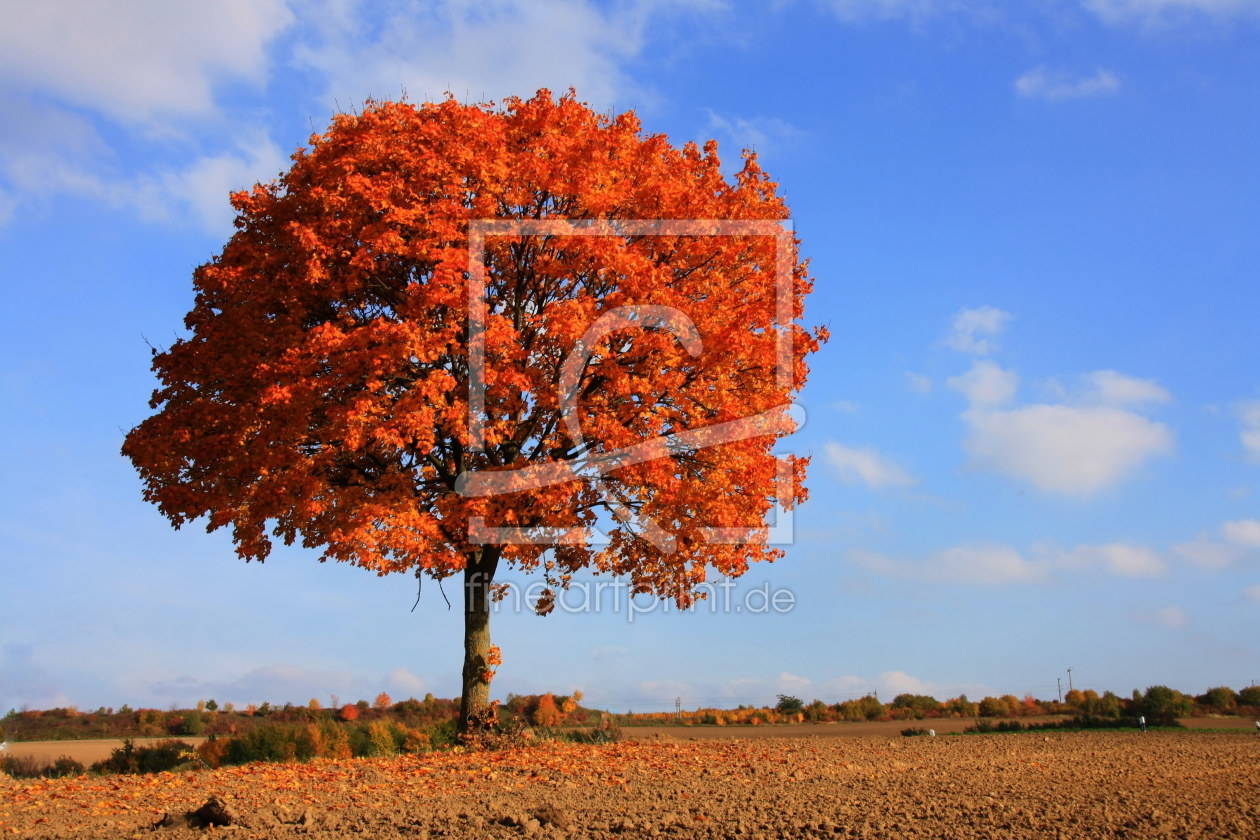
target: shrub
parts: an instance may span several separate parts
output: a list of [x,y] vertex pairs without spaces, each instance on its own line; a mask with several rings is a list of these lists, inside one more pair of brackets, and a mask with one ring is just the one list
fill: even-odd
[[113,750],[109,758],[95,764],[91,768],[94,772],[128,774],[146,774],[170,771],[188,765],[191,756],[197,755],[190,745],[182,741],[174,740],[165,740],[152,745],[137,747],[132,739],[125,739],[122,746]]
[[303,728],[294,725],[274,724],[259,726],[229,740],[225,762],[231,764],[241,764],[259,761],[268,761],[277,762],[298,760],[298,742]]
[[929,733],[928,729],[920,727],[912,727],[901,730],[901,736],[906,737],[927,736]]
[[357,705],[350,704],[346,704],[338,711],[338,716],[341,721],[352,722],[358,719],[360,715],[360,710]]
[[397,754],[398,746],[394,731],[395,727],[391,722],[381,721],[375,721],[367,725],[368,739],[371,745],[370,755],[379,756],[392,756]]
[[434,749],[440,749],[453,746],[458,743],[458,728],[456,720],[447,720],[432,725],[427,728],[426,734],[429,739],[430,747]]
[[32,756],[9,756],[0,757],[0,771],[14,778],[58,778],[82,775],[86,770],[82,764],[66,756],[59,757],[51,764],[44,763]]
[[[986,718],[981,717],[976,719],[975,725],[965,728],[964,733],[998,733],[1023,731],[1025,727],[1019,720],[1007,720],[994,722]],[[1033,725],[1029,725],[1030,730]]]
[[352,754],[349,743],[349,738],[345,728],[327,719],[323,719],[315,726],[320,734],[321,748],[317,753],[317,757],[339,759],[350,758]]
[[211,736],[196,747],[196,752],[204,764],[213,769],[220,767],[226,759],[230,739],[220,739],[215,736]]

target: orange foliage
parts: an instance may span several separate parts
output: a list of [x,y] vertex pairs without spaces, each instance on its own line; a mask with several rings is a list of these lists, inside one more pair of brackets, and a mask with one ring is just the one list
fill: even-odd
[[385,692],[381,692],[376,697],[372,707],[378,711],[384,711],[394,704],[390,696]]
[[[488,104],[371,102],[357,115],[339,115],[277,182],[233,195],[237,230],[220,255],[194,271],[195,305],[184,321],[191,335],[154,356],[156,413],[127,434],[123,450],[141,474],[145,494],[176,526],[204,516],[210,529],[229,527],[241,558],[265,560],[274,537],[321,548],[324,557],[377,571],[477,577],[489,585],[502,564],[544,576],[543,612],[580,568],[625,575],[634,588],[687,606],[710,573],[734,576],[783,554],[763,540],[767,511],[804,500],[805,458],[781,463],[772,450],[796,426],[785,411],[807,375],[806,358],[826,335],[799,325],[812,281],[783,222],[789,210],[751,153],[732,180],[722,175],[715,142],[674,148],[662,135],[645,135],[633,113],[604,117],[570,96]],[[581,230],[477,232],[478,220],[537,221],[734,220],[743,227],[702,224],[634,235],[612,224]],[[551,554],[540,540],[488,545],[479,535],[482,527],[545,528],[564,540]],[[464,696],[486,697],[486,632],[466,652]],[[613,527],[607,546],[584,542],[602,510]],[[710,539],[711,527],[743,529],[748,540]],[[473,277],[485,280],[479,297],[468,305]],[[636,515],[626,516],[619,500],[632,500]],[[483,352],[470,356],[470,334]],[[573,470],[576,460],[602,468]]]
[[338,712],[338,717],[343,721],[352,722],[358,719],[360,715],[360,709],[355,704],[345,704]]
[[562,719],[560,711],[557,707],[554,696],[550,693],[545,693],[539,697],[537,706],[532,715],[534,725],[547,727],[559,725]]

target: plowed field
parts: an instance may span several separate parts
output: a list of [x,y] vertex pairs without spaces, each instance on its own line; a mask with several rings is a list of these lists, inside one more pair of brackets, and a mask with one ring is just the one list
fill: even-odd
[[[602,747],[548,743],[506,752],[248,766],[193,773],[19,782],[0,775],[0,829],[4,836],[38,838],[185,838],[225,832],[234,837],[517,838],[771,838],[792,837],[954,838],[1260,838],[1260,735],[1236,732],[1096,732],[967,736],[676,740],[666,736]],[[230,824],[212,830],[192,827],[186,816],[215,796],[224,804],[216,817]]]

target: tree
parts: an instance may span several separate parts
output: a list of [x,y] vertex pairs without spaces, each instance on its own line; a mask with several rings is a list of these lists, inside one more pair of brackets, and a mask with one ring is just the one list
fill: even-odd
[[535,726],[550,727],[559,725],[562,719],[562,715],[555,701],[554,695],[549,692],[539,696],[535,709],[532,714],[532,721]]
[[[195,303],[185,320],[188,335],[153,356],[155,413],[128,433],[123,449],[141,475],[145,494],[176,527],[204,517],[208,531],[228,527],[242,559],[263,561],[276,538],[379,573],[462,579],[464,619],[463,726],[489,704],[490,605],[505,592],[495,575],[504,567],[542,574],[546,586],[534,609],[545,615],[578,570],[623,576],[631,591],[691,604],[708,574],[739,576],[753,563],[782,556],[764,537],[768,511],[804,500],[804,459],[776,459],[772,447],[795,427],[787,409],[807,374],[806,358],[827,335],[799,325],[811,280],[784,225],[789,211],[751,153],[730,181],[722,173],[715,143],[674,147],[662,135],[644,135],[633,113],[603,117],[574,99],[540,91],[535,98],[488,105],[370,102],[359,115],[338,115],[276,182],[233,194],[237,230],[217,257],[194,271]],[[595,529],[605,532],[606,545],[591,544]]]
[[1162,685],[1148,687],[1142,699],[1140,707],[1141,711],[1153,724],[1167,726],[1177,726],[1176,718],[1189,716],[1192,711],[1192,699],[1178,691]]
[[1238,702],[1238,695],[1232,688],[1222,686],[1208,689],[1204,694],[1196,698],[1197,703],[1217,713],[1227,713],[1234,710]]
[[777,703],[774,710],[780,714],[791,715],[802,713],[804,709],[804,703],[799,697],[783,694],[777,695]]
[[893,697],[892,708],[900,710],[905,710],[906,714],[920,720],[927,714],[941,711],[942,703],[932,696],[903,693]]

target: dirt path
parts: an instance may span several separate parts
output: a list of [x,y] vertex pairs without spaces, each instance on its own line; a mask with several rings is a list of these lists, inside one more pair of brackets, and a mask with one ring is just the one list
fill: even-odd
[[[1260,735],[1234,732],[1092,732],[948,737],[761,738],[690,741],[657,736],[653,740],[598,747],[551,743],[500,753],[446,753],[386,760],[324,761],[291,765],[256,765],[198,773],[37,781],[0,780],[0,835],[28,838],[146,837],[179,840],[207,835],[185,823],[183,814],[221,796],[232,819],[231,836],[242,838],[506,838],[625,840],[656,838],[748,838],[913,838],[1043,840],[1066,838],[1188,838],[1254,840],[1260,836],[1260,804],[1255,797],[1256,768],[1260,765]],[[166,827],[152,828],[166,814]]]

